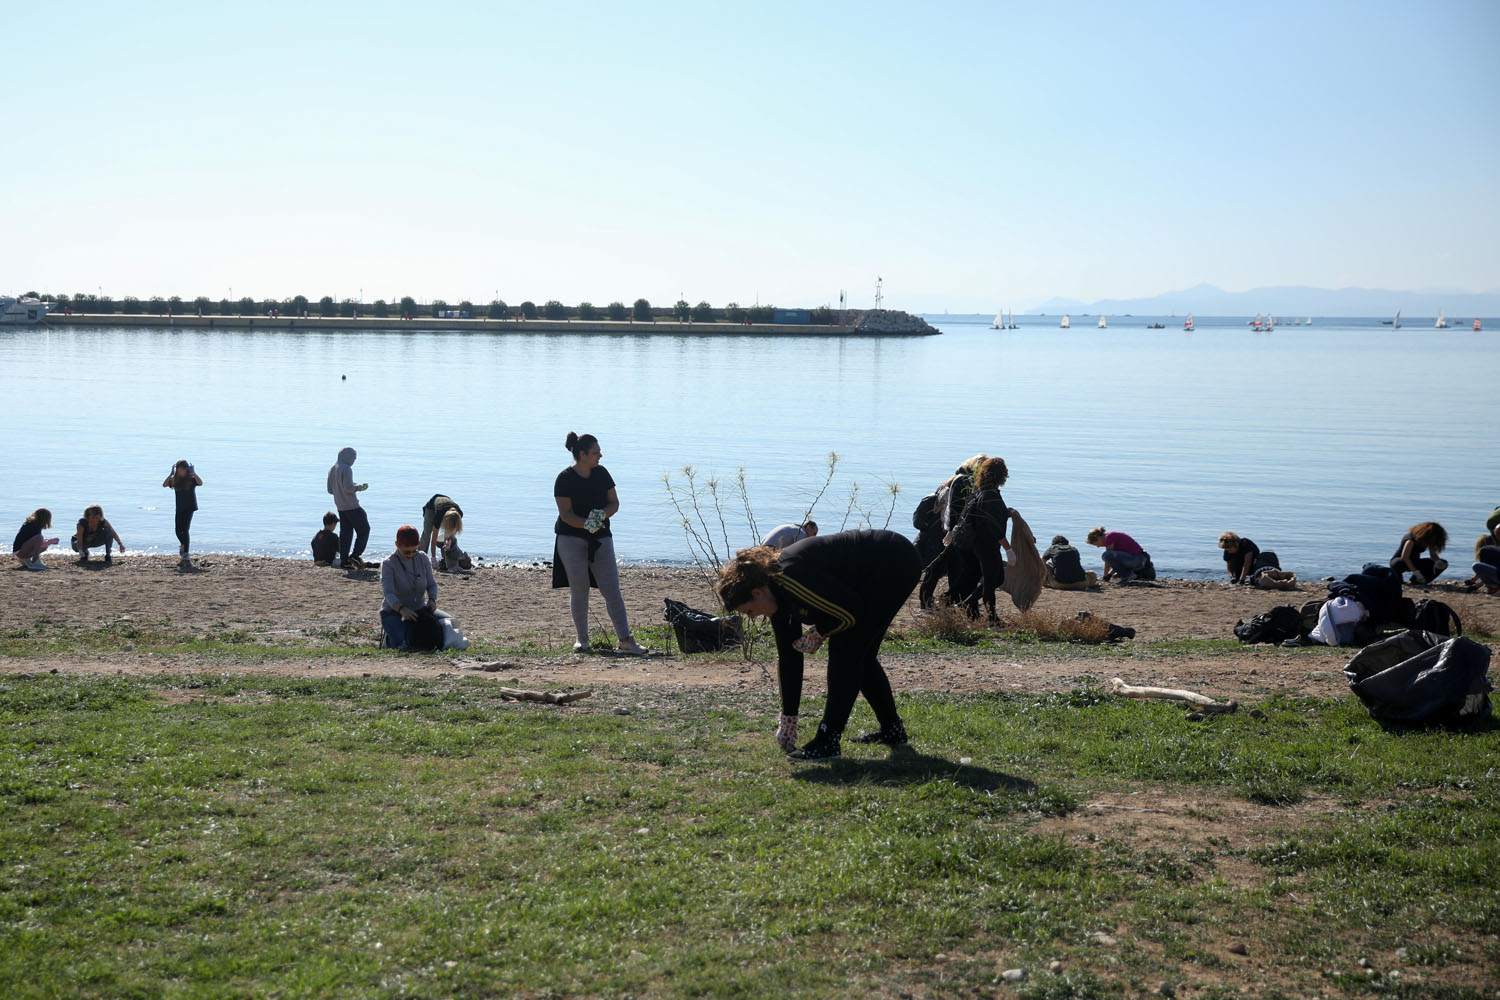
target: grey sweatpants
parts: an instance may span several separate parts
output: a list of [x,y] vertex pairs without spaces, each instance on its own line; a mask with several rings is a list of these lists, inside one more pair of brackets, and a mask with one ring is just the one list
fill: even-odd
[[601,539],[592,565],[588,560],[588,540],[573,536],[560,534],[556,537],[557,551],[567,575],[570,591],[570,607],[578,642],[588,645],[590,641],[588,613],[589,589],[589,571],[592,566],[594,578],[597,582],[618,640],[623,643],[632,640],[625,608],[620,589],[614,548],[611,536]]

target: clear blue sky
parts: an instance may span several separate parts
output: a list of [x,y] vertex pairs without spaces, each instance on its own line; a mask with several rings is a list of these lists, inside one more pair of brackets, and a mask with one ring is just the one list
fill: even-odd
[[869,305],[876,276],[884,276],[888,305],[916,310],[1023,308],[1057,295],[1087,299],[1148,295],[1205,281],[1232,290],[1279,284],[1496,291],[1500,275],[1500,2],[1415,3],[649,3],[83,3],[10,5],[0,83],[9,98],[9,147],[0,161],[0,291],[278,297],[307,296],[592,301],[826,304],[847,288],[852,306]]

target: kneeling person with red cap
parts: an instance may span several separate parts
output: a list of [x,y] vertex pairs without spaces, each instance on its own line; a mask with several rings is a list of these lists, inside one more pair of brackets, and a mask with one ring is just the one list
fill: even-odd
[[429,557],[418,550],[421,537],[416,528],[405,524],[396,533],[396,550],[381,563],[381,581],[385,600],[379,613],[387,648],[437,649],[442,647],[442,627],[435,617],[438,587]]

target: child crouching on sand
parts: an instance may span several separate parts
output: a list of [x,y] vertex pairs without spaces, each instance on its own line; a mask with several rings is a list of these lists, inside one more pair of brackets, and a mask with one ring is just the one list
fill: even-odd
[[14,539],[13,546],[13,554],[27,570],[40,571],[48,569],[39,557],[48,547],[58,544],[59,538],[44,538],[42,532],[52,526],[52,515],[48,508],[38,508],[34,513],[27,517]]
[[105,547],[104,562],[107,566],[112,562],[111,545],[117,546],[122,555],[126,547],[108,520],[104,518],[101,505],[95,504],[87,507],[78,523],[71,541],[72,550],[79,553],[78,564],[85,564],[89,562],[88,549],[96,547]]

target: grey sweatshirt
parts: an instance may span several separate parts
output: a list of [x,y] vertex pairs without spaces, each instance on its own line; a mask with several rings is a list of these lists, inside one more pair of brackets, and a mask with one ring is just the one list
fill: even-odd
[[333,496],[337,511],[343,511],[354,509],[360,506],[351,467],[356,457],[356,451],[351,447],[346,447],[339,452],[336,464],[330,468],[327,480],[327,492]]
[[399,553],[393,553],[381,563],[381,580],[384,597],[383,610],[399,611],[403,607],[417,612],[430,604],[435,608],[437,597],[437,583],[428,555],[417,551],[410,560],[402,559]]

